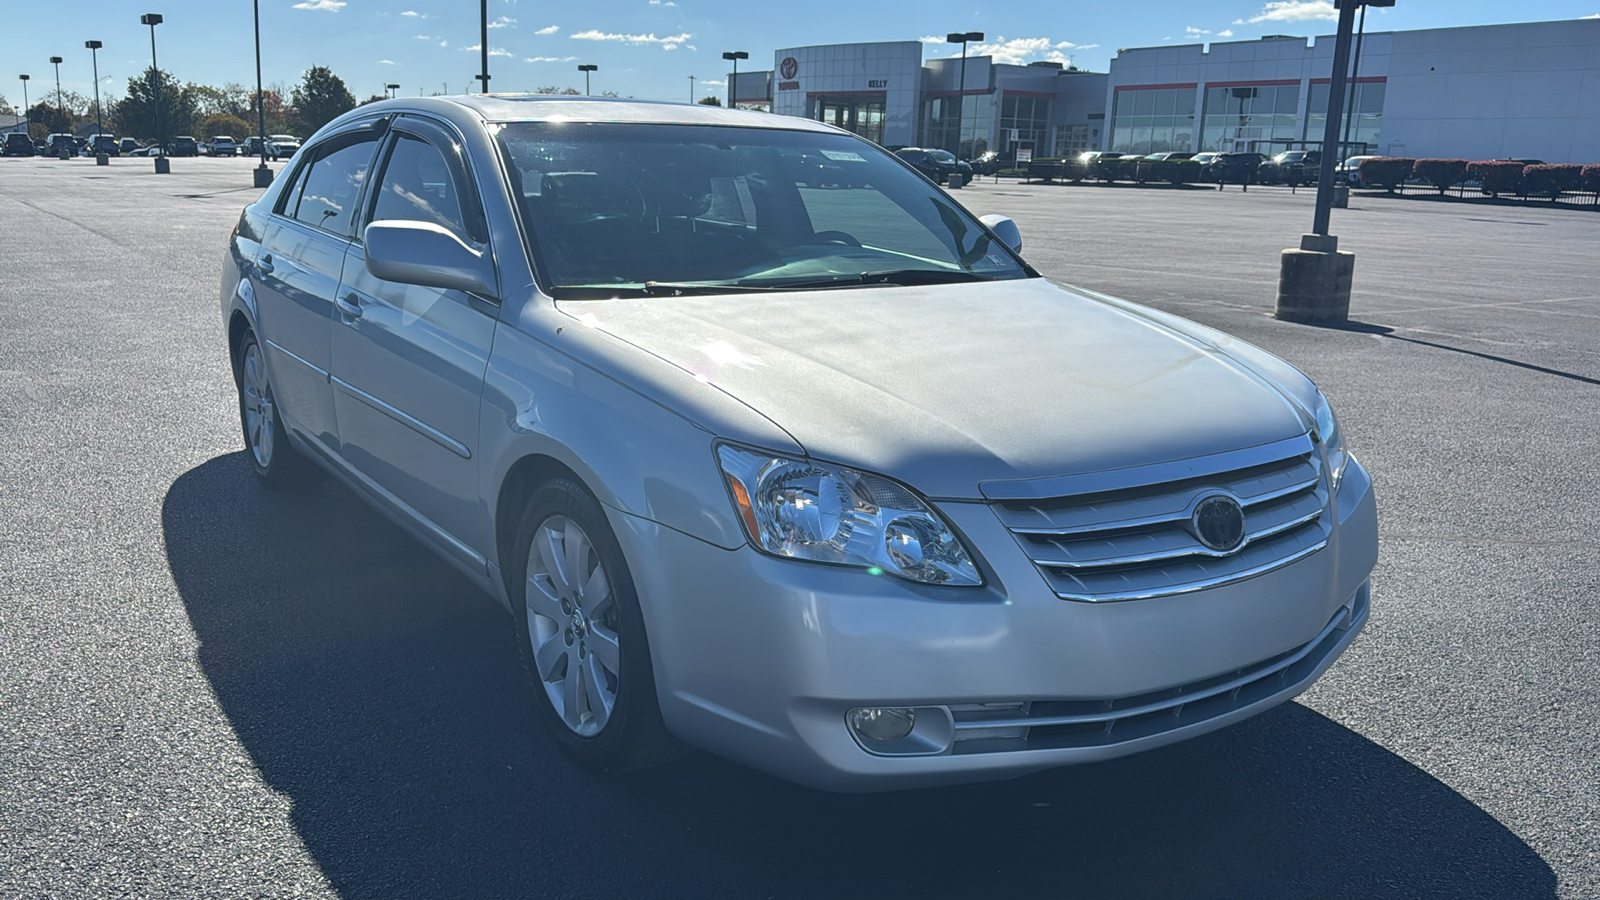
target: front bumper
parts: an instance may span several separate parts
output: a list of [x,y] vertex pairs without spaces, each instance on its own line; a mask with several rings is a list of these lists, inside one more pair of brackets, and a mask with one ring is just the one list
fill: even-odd
[[[938,589],[864,571],[777,559],[746,547],[726,551],[643,519],[612,511],[612,519],[632,568],[648,629],[662,714],[671,731],[693,745],[806,785],[835,791],[874,791],[1013,777],[1057,766],[1113,758],[1197,736],[1255,715],[1304,691],[1334,662],[1365,624],[1377,543],[1375,503],[1368,474],[1352,459],[1335,499],[1336,524],[1324,549],[1283,569],[1219,588],[1150,600],[1090,604],[1059,599],[986,504],[942,503],[941,508],[984,561],[986,586]],[[916,707],[921,717],[949,715],[946,745],[924,756],[870,753],[845,725],[849,709],[870,706]]]

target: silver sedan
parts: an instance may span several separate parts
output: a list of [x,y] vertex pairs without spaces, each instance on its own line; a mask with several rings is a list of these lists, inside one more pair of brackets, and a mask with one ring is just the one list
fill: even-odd
[[[250,463],[265,484],[287,488],[331,472],[508,608],[533,698],[555,741],[579,764],[612,772],[650,767],[695,746],[821,789],[875,790],[998,778],[1142,751],[1229,725],[1297,695],[1330,666],[1366,623],[1377,533],[1371,479],[1346,448],[1329,403],[1303,374],[1268,353],[1188,321],[1041,278],[1023,259],[1018,228],[1004,216],[977,218],[890,153],[823,123],[705,107],[601,100],[477,96],[394,100],[362,106],[321,129],[237,224],[223,264],[221,303]],[[811,189],[805,175],[825,159],[845,188]]]

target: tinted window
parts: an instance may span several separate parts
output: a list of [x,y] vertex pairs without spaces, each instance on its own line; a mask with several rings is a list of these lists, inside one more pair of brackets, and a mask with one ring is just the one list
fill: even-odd
[[309,165],[298,197],[292,198],[284,210],[293,217],[304,223],[342,235],[349,234],[356,202],[371,162],[375,145],[374,137],[364,135],[354,142],[333,141],[331,150],[322,153]]
[[428,222],[449,230],[465,241],[470,240],[465,224],[461,201],[442,153],[432,144],[406,134],[399,134],[386,164],[371,221],[396,220]]

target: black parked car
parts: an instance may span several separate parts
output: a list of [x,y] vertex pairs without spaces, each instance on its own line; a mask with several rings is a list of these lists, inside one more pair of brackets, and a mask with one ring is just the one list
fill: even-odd
[[1079,158],[1084,168],[1084,176],[1092,180],[1113,181],[1119,176],[1123,158],[1126,154],[1118,152],[1094,151],[1088,151],[1081,154]]
[[68,156],[76,156],[79,152],[78,144],[72,135],[63,133],[49,135],[48,142],[48,150],[47,155],[54,156],[60,156],[64,153]]
[[91,138],[86,149],[89,155],[97,155],[103,153],[109,156],[120,156],[121,150],[120,144],[115,136],[108,134],[96,134]]
[[197,140],[191,136],[180,136],[173,139],[168,155],[178,157],[194,157],[199,156],[199,148]]
[[1223,185],[1231,183],[1246,185],[1259,182],[1259,168],[1268,159],[1263,154],[1252,152],[1233,152],[1220,154],[1212,160],[1208,168],[1211,176],[1207,180]]
[[1320,151],[1312,150],[1293,150],[1281,152],[1261,165],[1258,175],[1261,183],[1279,183],[1294,186],[1317,183],[1321,161]]
[[982,153],[977,157],[969,161],[975,175],[995,175],[1002,167],[1008,167],[998,151],[989,150]]
[[10,156],[31,157],[36,155],[36,149],[34,143],[25,133],[15,132],[5,136],[2,152],[4,156]]
[[960,161],[951,153],[945,150],[908,147],[894,152],[902,159],[938,185],[947,185],[951,184],[951,176],[959,173],[961,186],[970,183],[973,177],[973,168],[969,163]]

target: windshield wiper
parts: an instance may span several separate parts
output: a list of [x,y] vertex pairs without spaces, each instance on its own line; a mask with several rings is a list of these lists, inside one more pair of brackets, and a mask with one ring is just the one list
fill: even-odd
[[658,296],[676,296],[681,295],[762,292],[785,289],[785,287],[774,287],[733,284],[718,282],[675,282],[647,281],[639,288],[644,294]]
[[784,289],[809,289],[861,285],[902,285],[906,286],[961,282],[971,282],[993,280],[990,276],[965,271],[913,268],[862,273],[855,275],[842,275],[817,280],[780,282],[774,286]]

